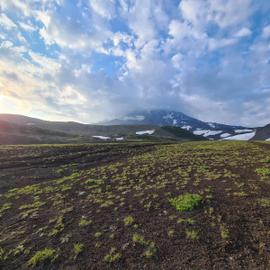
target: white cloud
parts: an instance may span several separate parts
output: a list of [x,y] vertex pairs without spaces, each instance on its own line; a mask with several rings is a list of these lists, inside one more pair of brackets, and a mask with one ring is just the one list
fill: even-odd
[[78,78],[79,77],[83,74],[90,74],[91,72],[91,66],[86,64],[82,64],[79,68],[75,69],[74,70],[74,76]]
[[0,46],[0,48],[5,49],[7,49],[13,47],[13,43],[10,41],[6,40],[2,42]]
[[127,21],[129,27],[132,31],[138,38],[135,44],[136,48],[139,49],[147,42],[156,38],[158,31],[159,27],[166,27],[165,25],[167,21],[162,11],[161,5],[160,1],[153,0],[147,1],[141,0],[137,0],[131,7],[123,12],[123,16]]
[[37,14],[37,19],[41,21],[46,28],[48,28],[51,21],[51,17],[49,13],[45,11],[37,11],[36,16]]
[[233,45],[238,42],[238,40],[234,38],[226,38],[218,39],[210,38],[209,40],[208,47],[209,45],[209,50],[214,50],[219,49],[224,47]]
[[44,70],[45,72],[53,74],[55,74],[60,71],[59,70],[61,66],[58,62],[58,60],[50,58],[34,52],[30,51],[29,54],[32,59],[33,63],[36,64]]
[[110,39],[112,35],[111,31],[109,30],[102,20],[97,19],[85,18],[87,25],[84,24],[73,16],[73,17],[66,16],[61,18],[55,11],[51,11],[50,13],[46,12],[39,12],[38,15],[39,20],[45,25],[39,31],[40,35],[44,40],[47,45],[57,44],[62,47],[74,50],[88,50],[93,49],[102,51],[106,51],[103,48],[103,43]]
[[178,53],[174,55],[171,60],[172,60],[172,63],[175,68],[179,69],[181,66],[183,59],[183,55],[180,53]]
[[184,19],[188,21],[197,27],[200,27],[201,22],[204,21],[204,22],[208,20],[207,16],[208,10],[208,1],[187,0],[186,0],[182,0],[179,5],[180,10]]
[[114,17],[115,15],[115,5],[114,0],[101,0],[103,1],[97,0],[89,0],[89,3],[94,12],[106,19],[110,19]]
[[16,35],[17,40],[22,44],[26,44],[27,42],[25,38],[22,34],[21,32],[18,32]]
[[65,87],[61,92],[59,98],[57,102],[61,105],[81,105],[87,102],[87,100],[79,91],[74,89],[74,86],[73,86],[67,85],[69,86],[65,86]]
[[262,33],[262,37],[265,38],[269,38],[270,36],[270,25],[268,25],[264,27]]
[[16,28],[17,26],[6,14],[2,13],[0,15],[0,25],[8,30],[13,29],[11,28]]
[[241,38],[243,37],[247,37],[251,35],[252,33],[252,32],[249,28],[245,27],[243,28],[242,28],[238,31],[236,32],[234,36],[237,37]]
[[180,40],[187,36],[191,35],[192,34],[192,30],[191,26],[186,23],[187,22],[182,22],[177,20],[173,20],[170,22],[169,29],[169,33],[171,36],[177,40]]
[[117,46],[121,44],[122,43],[123,43],[129,47],[131,47],[133,44],[133,38],[132,36],[125,33],[117,32],[113,34],[112,39],[114,46]]
[[20,27],[24,30],[28,32],[32,32],[37,30],[37,27],[33,26],[32,24],[23,22],[19,22]]
[[5,1],[7,0],[0,0],[0,6],[1,10],[13,10],[21,12],[24,16],[29,16],[31,13],[31,6],[33,3],[33,1],[29,1],[13,0]]
[[252,0],[229,0],[225,1],[221,0],[212,0],[207,2],[209,2],[210,11],[209,9],[211,20],[215,22],[222,28],[236,25],[246,21],[252,12]]
[[248,18],[251,13],[252,0],[226,0],[228,1],[220,0],[182,0],[179,5],[180,10],[182,15],[184,19],[191,23],[197,28],[203,28],[203,26],[209,22],[215,23],[223,28],[239,24],[243,22]]

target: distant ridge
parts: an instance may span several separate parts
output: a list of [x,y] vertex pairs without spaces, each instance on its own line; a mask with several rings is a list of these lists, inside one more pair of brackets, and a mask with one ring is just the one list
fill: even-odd
[[77,143],[100,142],[105,142],[144,141],[168,141],[205,140],[205,138],[183,129],[176,127],[172,130],[170,127],[166,127],[154,125],[109,125],[95,125],[83,124],[75,122],[62,122],[46,121],[30,117],[20,115],[4,114],[0,114],[0,144],[16,144],[39,143]]
[[[165,110],[143,110],[130,113],[120,118],[96,124],[85,124],[72,121],[65,122],[57,121],[47,121],[27,116],[11,114],[0,114],[0,144],[29,143],[82,143],[87,142],[138,141],[193,140],[200,140],[204,139],[213,140],[270,140],[270,124],[260,128],[227,125],[213,122],[205,122],[189,116],[180,112]],[[174,127],[175,129],[169,128]]]
[[215,140],[229,138],[233,139],[233,137],[238,135],[250,133],[251,136],[257,129],[248,127],[227,125],[213,122],[205,122],[189,116],[181,112],[174,111],[170,110],[143,110],[141,111],[135,111],[124,116],[120,118],[105,122],[101,123],[107,125],[132,125],[145,124],[161,126],[173,126],[188,130],[189,131],[196,135],[201,135],[209,139],[213,139]]

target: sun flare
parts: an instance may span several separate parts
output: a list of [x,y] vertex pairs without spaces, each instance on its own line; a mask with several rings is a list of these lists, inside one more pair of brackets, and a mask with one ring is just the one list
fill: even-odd
[[16,107],[15,104],[17,102],[11,101],[13,100],[8,97],[4,95],[0,95],[0,113],[17,113]]

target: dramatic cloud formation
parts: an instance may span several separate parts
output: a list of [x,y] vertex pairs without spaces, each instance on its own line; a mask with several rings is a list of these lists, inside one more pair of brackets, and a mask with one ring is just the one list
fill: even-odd
[[123,114],[132,110],[161,108],[178,110],[203,120],[246,125],[263,125],[270,122],[270,57],[270,2],[263,0],[104,0],[79,0],[75,1],[59,0],[8,0],[0,0],[0,112],[25,114],[48,119],[70,119],[85,122],[95,122]]

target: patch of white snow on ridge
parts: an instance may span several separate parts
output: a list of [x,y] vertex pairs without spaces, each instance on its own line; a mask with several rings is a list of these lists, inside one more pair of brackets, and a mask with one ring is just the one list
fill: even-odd
[[222,130],[217,130],[215,131],[207,131],[209,132],[204,135],[207,136],[217,135],[223,132]]
[[224,131],[218,130],[214,131],[208,130],[197,130],[193,132],[195,135],[203,135],[205,137],[216,135],[217,135],[223,132]]
[[173,121],[173,125],[176,125],[177,124],[177,120],[175,118]]
[[138,131],[137,130],[136,135],[143,135],[148,134],[146,135],[151,135],[156,131],[154,130],[147,130],[143,131]]
[[190,125],[185,125],[181,127],[182,129],[189,130],[192,128]]
[[225,138],[230,136],[232,135],[228,133],[224,133],[220,135],[221,138]]
[[267,139],[266,140],[266,141],[270,141],[270,138],[269,138]]
[[110,140],[111,138],[112,137],[100,136],[93,136],[91,137],[103,140]]
[[253,130],[249,129],[239,129],[235,130],[235,133],[244,133],[245,131],[245,133],[249,132],[253,132]]
[[228,137],[223,140],[249,140],[254,137],[254,136],[256,132],[254,130],[254,132],[242,134],[237,135]]
[[215,124],[210,122],[209,121],[208,125],[213,128],[215,128]]
[[118,141],[123,141],[124,139],[124,137],[119,137],[114,140]]
[[196,135],[202,135],[208,132],[210,130],[204,130],[198,129],[192,132]]

